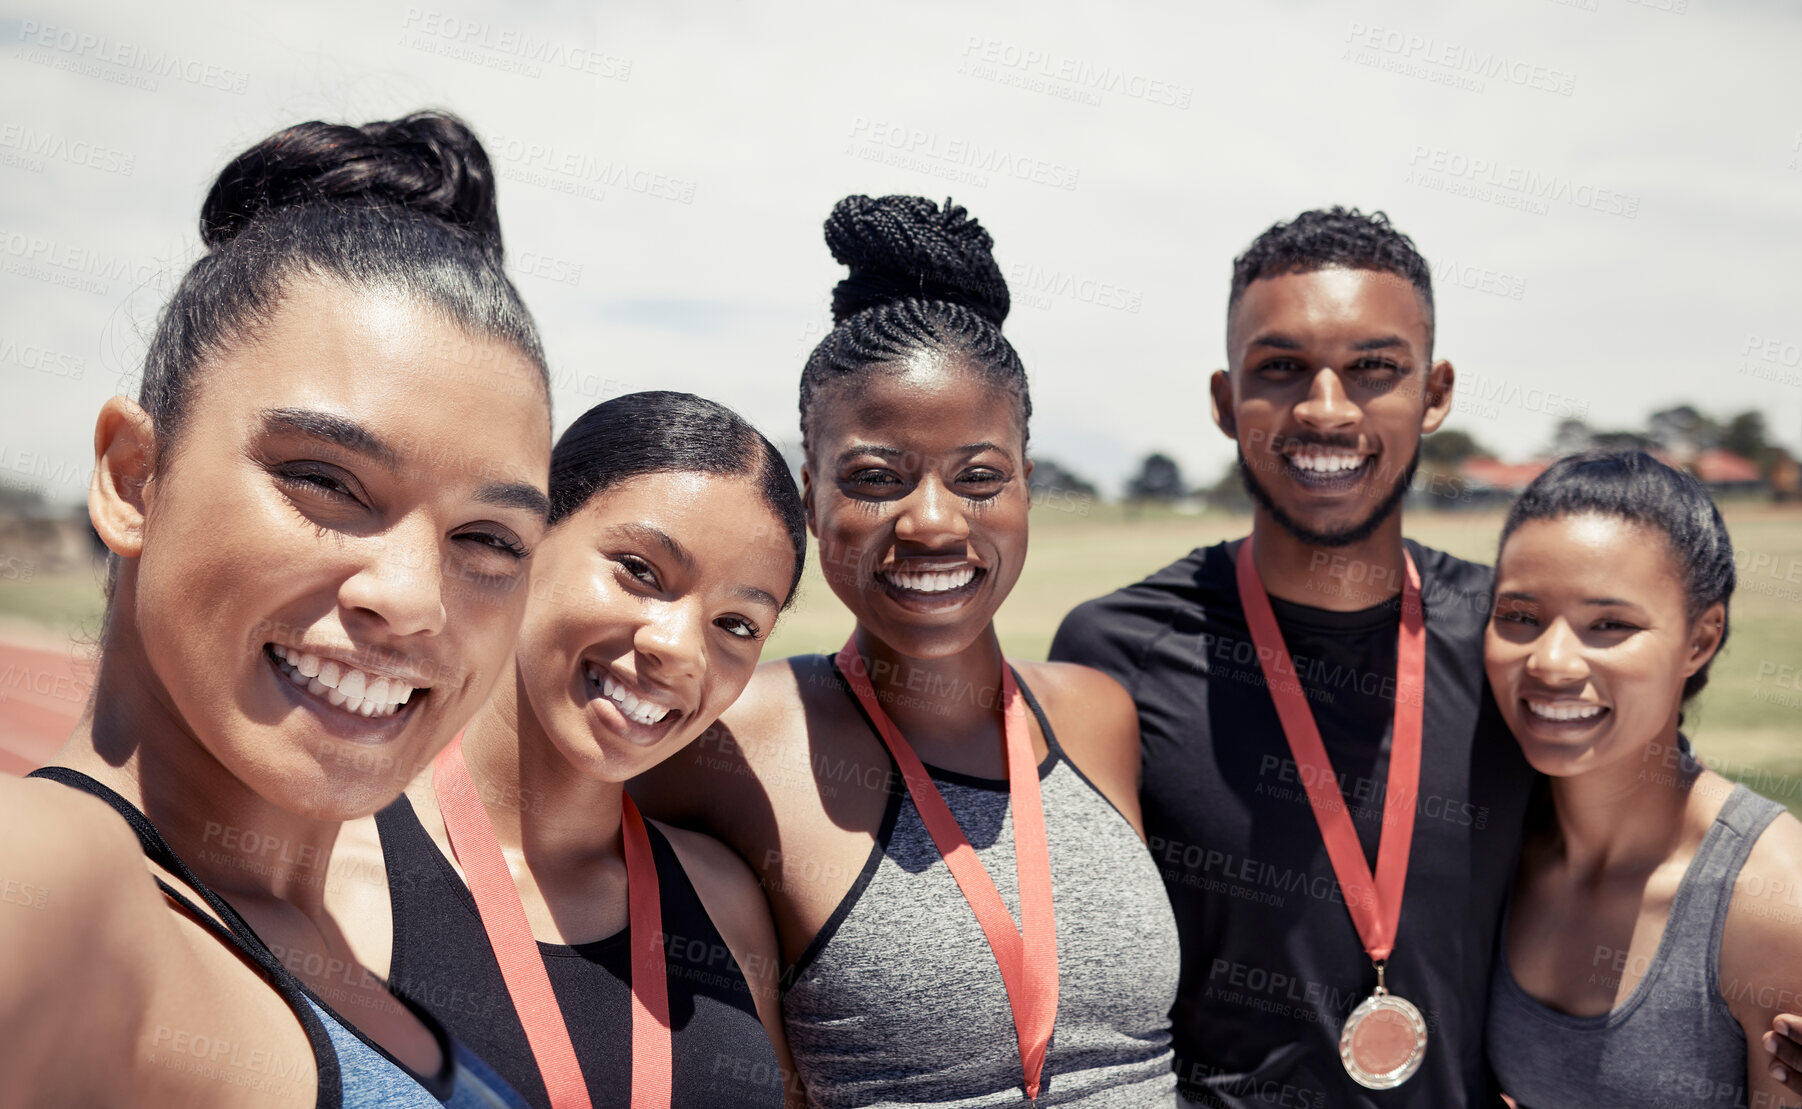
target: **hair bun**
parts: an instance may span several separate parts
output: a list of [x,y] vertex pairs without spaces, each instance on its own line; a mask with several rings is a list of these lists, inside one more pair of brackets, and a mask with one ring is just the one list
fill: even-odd
[[311,121],[280,130],[239,155],[221,171],[206,199],[201,214],[201,235],[210,250],[222,246],[254,221],[274,211],[317,203],[400,206],[470,231],[498,253],[501,243],[493,170],[484,149],[465,123],[449,113],[425,110],[394,121],[376,121],[360,127]]
[[962,305],[1000,327],[1010,310],[1010,298],[1005,279],[992,254],[993,241],[986,229],[948,198],[943,209],[928,199],[910,196],[888,196],[877,199],[857,194],[840,200],[825,223],[825,237],[834,259],[850,268],[850,275],[833,289],[833,316],[836,324],[868,308],[903,299],[937,300]]

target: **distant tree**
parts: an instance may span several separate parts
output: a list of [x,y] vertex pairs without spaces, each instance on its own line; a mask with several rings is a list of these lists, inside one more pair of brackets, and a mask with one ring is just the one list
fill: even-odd
[[1770,451],[1763,414],[1756,410],[1749,410],[1731,417],[1726,424],[1720,438],[1718,446],[1765,466],[1769,459]]
[[1209,502],[1215,507],[1226,511],[1249,512],[1253,506],[1251,497],[1245,486],[1236,460],[1227,463],[1221,475],[1208,491]]
[[1639,432],[1624,431],[1597,431],[1592,434],[1590,446],[1597,449],[1616,451],[1645,450],[1658,449],[1666,445],[1660,440]]
[[43,514],[46,502],[44,497],[39,490],[27,487],[16,486],[0,482],[0,516],[13,517],[35,517]]
[[1688,454],[1717,445],[1721,435],[1721,424],[1690,405],[1686,404],[1654,412],[1649,417],[1645,438],[1668,451],[1680,455]]
[[1589,449],[1594,443],[1594,433],[1585,421],[1575,418],[1567,418],[1560,421],[1554,433],[1551,445],[1551,454],[1555,457],[1562,457]]
[[1127,499],[1133,501],[1173,501],[1186,496],[1189,491],[1184,481],[1178,464],[1171,458],[1161,453],[1154,452],[1146,457],[1141,464],[1139,473],[1128,482],[1126,488]]
[[1029,485],[1031,491],[1034,495],[1061,494],[1077,497],[1099,498],[1098,490],[1094,484],[1076,474],[1055,460],[1044,457],[1034,457],[1033,462],[1034,466]]
[[1420,449],[1422,464],[1444,470],[1454,470],[1466,459],[1477,456],[1488,456],[1492,453],[1467,432],[1459,429],[1444,429],[1423,438]]

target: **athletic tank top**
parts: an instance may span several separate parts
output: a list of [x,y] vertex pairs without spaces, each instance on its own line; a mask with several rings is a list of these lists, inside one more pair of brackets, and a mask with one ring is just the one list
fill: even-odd
[[1487,1055],[1501,1085],[1525,1109],[1583,1106],[1587,1109],[1644,1109],[1651,1106],[1730,1107],[1746,1105],[1747,1042],[1724,997],[1719,974],[1720,942],[1735,881],[1756,839],[1785,807],[1737,784],[1692,858],[1675,896],[1658,950],[1633,992],[1608,1014],[1572,1017],[1543,1004],[1520,988],[1509,969],[1504,941],[1496,959],[1487,1024]]
[[419,1076],[336,1014],[278,960],[239,913],[201,881],[173,851],[144,814],[123,797],[85,774],[63,767],[49,765],[27,775],[55,781],[99,798],[120,814],[137,835],[146,856],[183,880],[226,922],[222,925],[159,877],[156,884],[220,940],[246,956],[295,1013],[307,1035],[314,1057],[318,1079],[317,1109],[523,1109],[526,1105],[490,1068],[451,1037],[428,1013],[400,998],[438,1041],[443,1062],[437,1075]]
[[[990,944],[896,773],[880,829],[863,870],[829,920],[784,976],[784,1021],[797,1068],[813,1104],[831,1107],[939,1103],[967,1108],[1021,1104],[1022,1071],[1012,1012]],[[1174,918],[1152,857],[1124,818],[1064,755],[1041,708],[1023,682],[1018,687],[1044,733],[1049,751],[1039,770],[1053,887],[1059,974],[1058,1015],[1044,1066],[1039,1106],[1140,1107],[1175,1104],[1169,1014],[1177,986],[1179,950]],[[1018,926],[1019,902],[1008,783],[927,768]]]
[[[389,982],[395,991],[428,1008],[535,1106],[549,1109],[548,1094],[469,890],[425,830],[405,795],[377,815],[395,926]],[[743,972],[706,913],[686,873],[661,831],[646,823],[659,883],[672,1033],[672,1109],[720,1106],[782,1106],[782,1075]],[[624,1105],[631,1082],[631,939],[629,926],[604,939],[574,946],[537,943],[594,1106]]]

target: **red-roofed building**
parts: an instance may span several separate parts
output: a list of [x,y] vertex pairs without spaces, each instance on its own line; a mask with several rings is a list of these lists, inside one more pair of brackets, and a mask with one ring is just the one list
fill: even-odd
[[1466,459],[1460,466],[1460,473],[1474,492],[1496,492],[1516,496],[1550,465],[1550,460],[1539,459],[1521,463],[1508,463],[1492,457],[1476,456]]

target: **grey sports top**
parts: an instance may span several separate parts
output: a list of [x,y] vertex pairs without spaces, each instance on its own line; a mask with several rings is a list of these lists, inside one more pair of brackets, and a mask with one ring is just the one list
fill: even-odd
[[[985,935],[896,775],[878,837],[859,878],[784,979],[784,1013],[790,1048],[813,1105],[886,1106],[932,1103],[963,1108],[1022,1104],[1022,1064],[1006,990]],[[1038,1103],[1043,1106],[1128,1107],[1175,1105],[1169,1014],[1176,990],[1179,952],[1174,918],[1152,857],[1127,822],[1065,756],[1036,701],[1022,682],[1021,691],[1043,730],[1049,750],[1039,769],[1049,848],[1059,964],[1059,1005]],[[1007,782],[927,768],[1017,924],[1019,905]]]
[[1581,1105],[1584,1109],[1745,1106],[1747,1061],[1744,1031],[1729,1011],[1719,976],[1719,947],[1735,880],[1756,839],[1784,807],[1737,784],[1696,852],[1677,890],[1658,950],[1634,991],[1608,1014],[1584,1017],[1563,1014],[1529,996],[1509,971],[1504,943],[1495,962],[1486,1037],[1488,1057],[1501,1086],[1525,1109],[1546,1109]]

